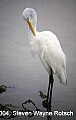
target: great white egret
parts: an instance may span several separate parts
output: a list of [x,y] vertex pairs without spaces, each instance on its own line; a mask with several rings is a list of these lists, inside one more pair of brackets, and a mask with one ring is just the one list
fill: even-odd
[[[64,86],[67,82],[66,75],[66,57],[61,47],[58,39],[55,34],[49,31],[38,32],[36,29],[37,19],[37,15],[34,9],[30,8],[26,8],[23,12],[23,16],[24,20],[28,23],[29,27],[28,34],[30,40],[31,50],[33,55],[38,54],[42,63],[44,66],[49,75],[49,77],[52,73],[53,72],[55,74],[56,74],[62,84],[63,82]],[[52,71],[51,70],[52,68]]]

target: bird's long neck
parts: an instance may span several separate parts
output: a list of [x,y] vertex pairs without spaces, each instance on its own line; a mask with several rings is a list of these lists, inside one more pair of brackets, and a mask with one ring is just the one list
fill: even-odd
[[32,23],[33,30],[34,28],[35,36],[30,29],[29,27],[28,29],[28,36],[31,41],[33,37],[34,38],[36,35],[36,22],[34,20]]

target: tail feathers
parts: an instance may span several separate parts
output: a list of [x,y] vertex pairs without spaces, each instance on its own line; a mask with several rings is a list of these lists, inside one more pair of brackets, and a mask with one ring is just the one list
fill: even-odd
[[63,70],[61,72],[60,78],[60,82],[65,85],[67,85],[67,79],[65,74]]
[[67,80],[66,75],[63,69],[61,71],[60,69],[57,73],[58,78],[60,79],[60,83],[64,84],[62,85],[67,85]]

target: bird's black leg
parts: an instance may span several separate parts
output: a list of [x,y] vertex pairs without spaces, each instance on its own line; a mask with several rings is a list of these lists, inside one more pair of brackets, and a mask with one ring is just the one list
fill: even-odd
[[50,83],[51,79],[51,75],[49,75],[49,82],[47,95],[47,103],[49,99],[49,95],[50,87],[51,81]]
[[50,111],[51,107],[52,95],[53,83],[54,81],[53,76],[53,72],[51,68],[51,75],[49,75],[49,82],[48,89],[47,98],[48,108]]
[[[47,100],[48,104],[47,109],[48,113],[50,111],[51,113],[51,108],[52,96],[53,84],[54,81],[53,76],[53,72],[51,68],[51,75],[49,75],[49,83],[48,87]],[[51,116],[47,116],[47,120],[51,120],[52,119]]]
[[51,68],[51,75],[50,79],[51,85],[50,94],[49,103],[51,106],[52,96],[53,84],[54,81],[53,76],[53,72]]

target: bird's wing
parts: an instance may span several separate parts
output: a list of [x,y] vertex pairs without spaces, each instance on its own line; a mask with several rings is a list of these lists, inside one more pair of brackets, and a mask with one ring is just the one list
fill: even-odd
[[43,58],[49,66],[50,67],[52,68],[54,73],[56,73],[59,78],[61,79],[61,76],[60,76],[62,73],[63,70],[64,74],[66,74],[66,58],[64,53],[62,49],[61,48],[60,44],[56,36],[52,33],[48,31],[43,31],[45,32],[41,32],[41,39],[39,40],[39,44],[41,52],[39,52],[43,54],[42,55]]
[[43,31],[45,32],[41,32],[41,36],[42,35],[40,40],[39,41],[39,45],[41,50],[42,56],[47,62],[51,68],[52,67],[55,68],[55,66],[60,65],[65,68],[66,68],[65,55],[63,51],[57,38],[56,35],[49,31]]

